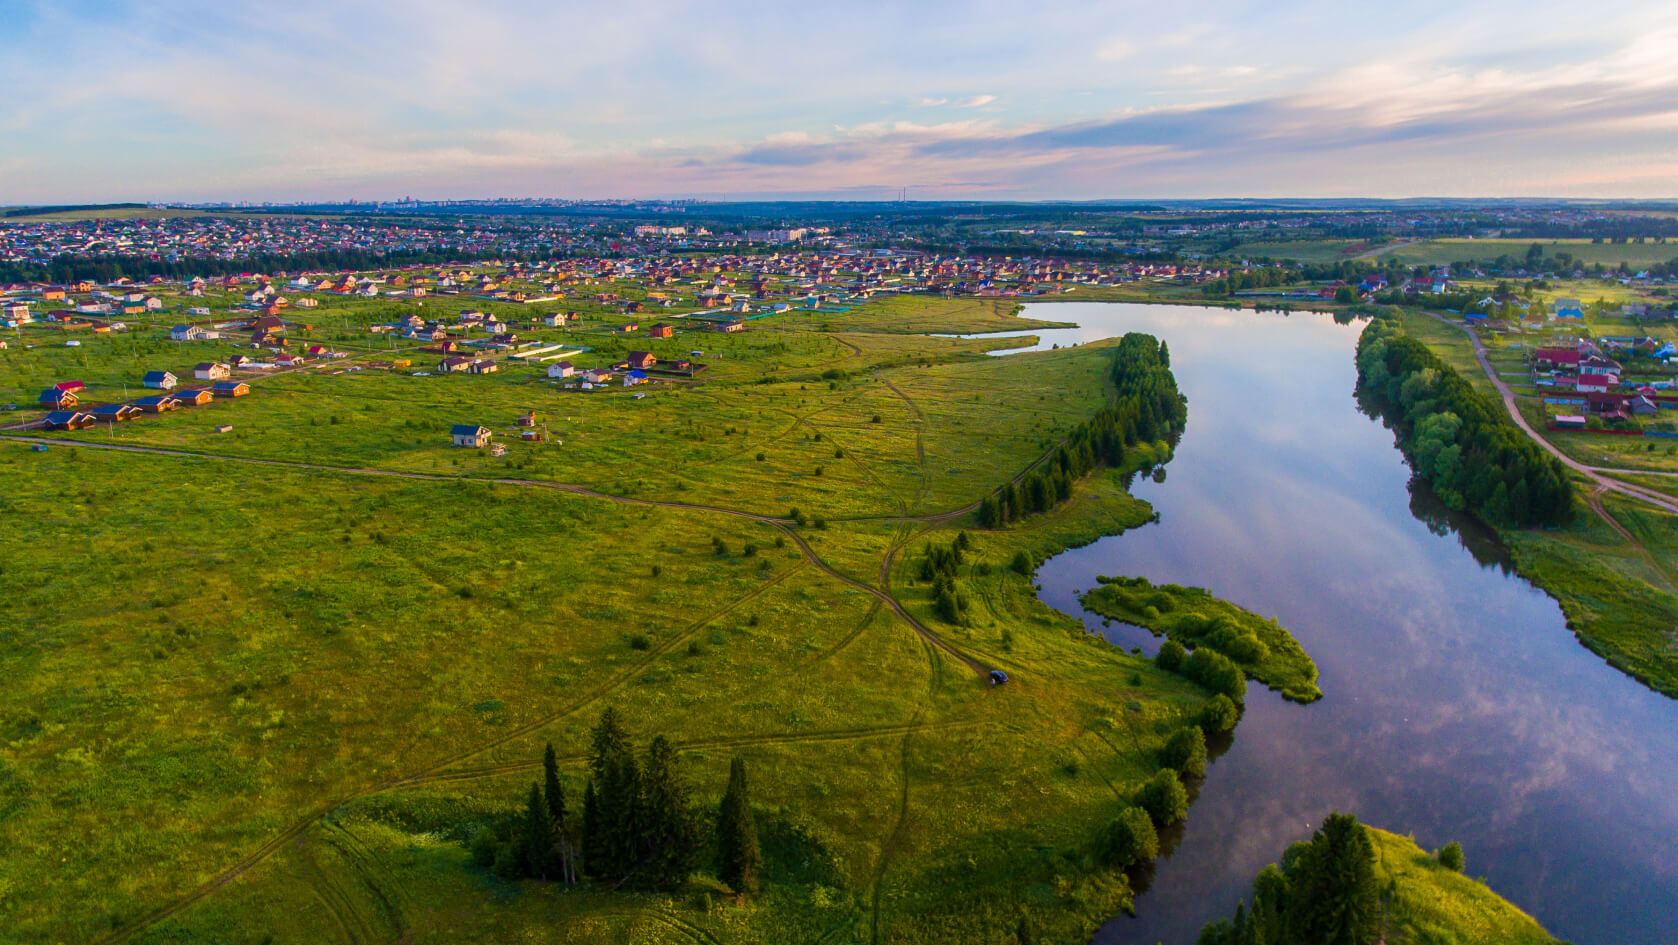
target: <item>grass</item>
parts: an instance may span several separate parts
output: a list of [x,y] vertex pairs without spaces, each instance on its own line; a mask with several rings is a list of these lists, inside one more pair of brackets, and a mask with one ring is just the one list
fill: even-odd
[[1249,676],[1294,701],[1308,703],[1321,698],[1315,664],[1286,629],[1277,622],[1216,598],[1206,589],[1173,584],[1153,585],[1144,578],[1100,577],[1100,585],[1080,598],[1084,607],[1105,617],[1138,625],[1190,647],[1207,644],[1235,660]]
[[1383,887],[1391,887],[1386,940],[1393,945],[1444,945],[1551,945],[1556,941],[1535,920],[1492,891],[1482,882],[1441,866],[1436,857],[1420,848],[1411,838],[1368,827],[1377,855],[1377,877]]
[[1594,243],[1588,239],[1519,240],[1515,239],[1435,239],[1384,249],[1371,258],[1384,263],[1390,259],[1405,265],[1445,265],[1469,260],[1490,261],[1504,255],[1522,259],[1534,241],[1542,246],[1547,257],[1563,251],[1570,253],[1582,264],[1619,265],[1622,261],[1635,268],[1678,259],[1678,244],[1642,243],[1613,244],[1608,242]]
[[[945,303],[926,299],[930,312],[888,308],[828,333],[764,321],[742,336],[677,336],[677,349],[704,346],[717,368],[703,383],[657,386],[646,399],[556,391],[529,368],[464,378],[313,369],[259,380],[251,397],[105,429],[58,435],[46,453],[0,437],[0,588],[8,599],[0,672],[9,683],[0,734],[0,941],[371,941],[966,941],[1002,938],[1029,914],[1047,940],[1082,938],[1130,902],[1126,877],[1090,866],[1087,841],[1159,765],[1159,748],[1205,704],[1207,692],[1101,641],[1037,600],[1029,578],[1001,566],[1022,550],[1034,561],[1152,517],[1111,472],[1090,477],[1063,506],[1003,530],[979,532],[965,582],[976,602],[963,624],[942,624],[906,571],[920,541],[947,541],[968,522],[956,511],[1022,470],[1106,400],[1104,346],[986,359],[983,343],[911,335]],[[502,882],[466,865],[470,827],[520,801],[545,742],[557,746],[568,790],[579,797],[588,728],[605,705],[619,707],[640,739],[661,732],[680,747],[697,800],[714,805],[734,754],[746,759],[765,823],[785,822],[763,895],[737,907],[704,875],[675,897],[617,895]],[[168,355],[167,368],[231,352],[225,341],[182,348],[158,338],[175,316],[162,313],[128,334],[6,352],[25,392],[73,370],[97,400]],[[447,423],[479,421],[500,429],[535,407],[564,446],[513,443],[503,459],[445,445]],[[335,301],[314,332],[349,346],[394,303]],[[853,581],[893,593],[945,650]],[[605,313],[571,334],[606,348]],[[958,654],[1015,680],[992,689]],[[847,581],[801,554],[794,533]],[[752,518],[787,516],[797,505],[804,527]],[[387,356],[373,343],[349,360]]]

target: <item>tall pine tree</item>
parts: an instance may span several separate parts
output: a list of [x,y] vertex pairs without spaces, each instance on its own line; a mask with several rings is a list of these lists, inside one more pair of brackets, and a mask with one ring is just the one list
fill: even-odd
[[554,834],[559,861],[557,865],[562,879],[567,882],[575,882],[574,860],[569,834],[563,786],[559,780],[557,758],[551,741],[545,747],[543,760],[544,774],[544,796]]
[[685,883],[697,864],[699,850],[698,835],[687,789],[678,769],[675,750],[663,736],[656,736],[649,745],[642,777],[644,811],[640,860],[635,867],[638,872],[638,884],[663,889],[675,888]]
[[594,815],[584,827],[592,851],[585,866],[590,874],[604,881],[620,882],[629,876],[639,864],[644,825],[641,772],[630,746],[628,736],[616,711],[608,707],[603,713],[592,735],[590,767],[595,795]]
[[728,785],[719,807],[716,822],[717,857],[716,868],[718,877],[740,895],[755,893],[761,864],[761,855],[755,821],[752,811],[744,763],[737,756],[731,763]]
[[554,874],[554,831],[548,808],[540,787],[533,783],[530,789],[525,820],[519,839],[520,854],[526,875],[535,878],[545,879]]

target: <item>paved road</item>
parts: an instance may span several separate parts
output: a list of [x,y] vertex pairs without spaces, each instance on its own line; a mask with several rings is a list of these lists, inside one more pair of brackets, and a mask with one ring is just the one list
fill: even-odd
[[1443,316],[1429,312],[1429,316],[1442,323],[1462,330],[1470,338],[1477,361],[1500,395],[1511,419],[1533,440],[1569,468],[1588,478],[1603,489],[1646,502],[1669,512],[1678,513],[1678,500],[1654,490],[1609,477],[1606,473],[1633,474],[1641,471],[1590,466],[1573,459],[1543,437],[1530,425],[1518,406],[1514,392],[1504,382],[1490,365],[1484,345],[1475,332]]

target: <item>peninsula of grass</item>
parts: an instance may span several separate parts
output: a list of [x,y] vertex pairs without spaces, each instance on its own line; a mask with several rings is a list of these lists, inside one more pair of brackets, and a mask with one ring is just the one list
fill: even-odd
[[1464,872],[1467,862],[1461,845],[1451,843],[1430,854],[1411,838],[1364,825],[1351,815],[1335,813],[1309,839],[1291,845],[1277,863],[1265,867],[1254,880],[1250,899],[1241,903],[1232,919],[1207,924],[1198,939],[1199,945],[1246,945],[1253,942],[1333,941],[1345,945],[1429,945],[1557,945],[1557,941],[1530,916]]
[[1321,698],[1316,665],[1290,633],[1277,622],[1217,598],[1205,589],[1174,584],[1152,585],[1145,577],[1099,577],[1099,586],[1085,593],[1080,601],[1085,608],[1102,616],[1137,625],[1191,648],[1210,647],[1235,661],[1248,677],[1271,688],[1294,702],[1308,703]]

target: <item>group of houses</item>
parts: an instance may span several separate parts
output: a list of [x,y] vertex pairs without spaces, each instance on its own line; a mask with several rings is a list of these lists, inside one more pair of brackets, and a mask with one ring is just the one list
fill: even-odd
[[[112,423],[130,420],[145,414],[154,414],[207,405],[214,400],[242,397],[250,393],[249,385],[241,381],[223,379],[204,387],[177,391],[178,379],[170,371],[153,371],[146,374],[143,381],[145,387],[164,392],[127,401],[84,405],[80,399],[86,385],[79,381],[61,381],[39,394],[38,403],[49,411],[42,422],[44,430],[75,430],[89,427],[101,422]],[[195,376],[207,377],[210,372],[195,372]]]
[[[1678,382],[1673,379],[1633,381],[1623,380],[1625,368],[1621,363],[1606,355],[1599,345],[1588,340],[1581,340],[1573,344],[1538,348],[1531,355],[1535,386],[1546,393],[1546,402],[1563,407],[1584,407],[1584,414],[1564,413],[1552,419],[1552,426],[1563,429],[1584,428],[1593,416],[1611,424],[1654,415],[1663,409],[1678,410]],[[1661,343],[1653,339],[1645,339],[1629,349],[1644,354],[1660,349]]]

